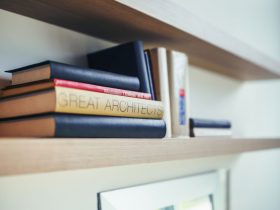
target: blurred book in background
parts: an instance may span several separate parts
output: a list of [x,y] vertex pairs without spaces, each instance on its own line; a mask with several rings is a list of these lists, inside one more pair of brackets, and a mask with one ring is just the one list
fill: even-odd
[[232,136],[231,122],[227,120],[216,120],[206,119],[190,118],[190,133],[191,137],[228,137]]

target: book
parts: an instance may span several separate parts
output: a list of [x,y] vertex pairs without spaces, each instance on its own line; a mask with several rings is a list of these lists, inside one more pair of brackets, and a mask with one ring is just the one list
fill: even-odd
[[172,137],[184,137],[189,136],[189,99],[188,101],[189,93],[189,89],[188,84],[189,86],[188,73],[188,57],[183,53],[175,51],[171,51],[167,51],[168,69],[169,84],[170,94],[170,98],[171,104],[170,102],[172,129]]
[[170,103],[169,90],[168,75],[167,60],[167,56],[166,49],[164,48],[156,48],[147,50],[149,57],[151,66],[153,82],[154,86],[155,96],[156,100],[161,101],[163,104],[164,108],[164,112],[163,119],[165,120],[166,124],[166,137],[170,138],[172,136],[171,129],[171,122]]
[[48,115],[43,115],[27,117],[16,119],[0,121],[0,136],[7,137],[66,137],[89,138],[162,138],[165,134],[165,124],[163,120],[151,119],[128,118],[122,117],[100,116],[79,115],[63,114],[46,114]]
[[67,113],[97,115],[120,116],[142,118],[162,118],[163,114],[163,107],[161,102],[127,97],[94,92],[90,91],[56,86],[52,89],[25,94],[18,96],[4,98],[0,100],[0,119],[7,118],[30,115],[54,112]]
[[145,58],[144,53],[144,49],[142,41],[135,41],[133,42],[126,43],[117,46],[88,54],[88,63],[91,68],[95,68],[130,76],[138,77],[140,81],[140,87],[139,91],[142,92],[152,94],[151,87],[151,80],[149,80]]
[[231,122],[227,120],[216,120],[206,119],[190,118],[190,128],[231,128]]
[[73,88],[84,90],[109,94],[116,95],[145,99],[149,100],[151,99],[151,95],[147,93],[143,93],[134,91],[124,90],[120,89],[101,86],[90,84],[66,80],[56,79],[51,79],[49,80],[44,80],[18,85],[9,86],[3,89],[2,88],[2,93],[0,93],[1,97],[5,97],[17,95],[42,90],[48,89],[52,88],[56,86],[64,87]]
[[153,79],[152,74],[152,70],[151,66],[150,57],[148,53],[149,52],[145,50],[144,53],[146,64],[146,65],[148,76],[149,82],[150,80],[149,85],[151,93],[151,98],[152,100],[156,100],[154,90]]
[[12,74],[12,85],[22,84],[42,80],[55,78],[86,83],[104,86],[123,89],[131,90],[135,91],[139,91],[140,85],[139,79],[134,76],[122,75],[105,71],[87,68],[83,68],[71,65],[65,64],[60,63],[52,61],[47,61],[35,64],[12,70],[5,71]]
[[191,129],[190,132],[191,137],[229,137],[233,134],[232,133],[231,129],[227,128],[207,128],[195,127]]

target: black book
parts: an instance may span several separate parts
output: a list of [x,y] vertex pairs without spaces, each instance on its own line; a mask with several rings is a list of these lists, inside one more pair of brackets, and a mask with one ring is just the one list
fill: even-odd
[[128,118],[124,117],[97,116],[83,115],[58,114],[49,114],[45,115],[41,115],[28,117],[24,117],[0,121],[0,136],[13,137],[58,137],[93,138],[162,138],[165,136],[166,130],[165,122],[163,120],[151,119]]
[[88,62],[90,67],[93,68],[102,69],[107,71],[126,75],[131,76],[135,76],[139,78],[140,82],[140,91],[146,93],[152,94],[151,86],[152,88],[151,82],[152,82],[149,78],[146,63],[143,44],[141,41],[133,41],[135,42],[130,42],[96,52],[94,52],[88,55]]
[[125,75],[94,69],[86,68],[65,64],[52,61],[47,61],[35,64],[12,70],[6,71],[7,72],[12,73],[12,85],[17,85],[22,84],[49,79],[61,79],[80,82],[109,87],[124,89],[128,90],[139,91],[140,85],[139,79],[135,76]]
[[190,128],[222,128],[229,129],[231,128],[231,124],[230,121],[224,120],[214,120],[206,119],[190,118]]
[[150,59],[149,53],[150,52],[146,51],[144,53],[146,63],[147,73],[148,73],[149,85],[151,92],[151,98],[152,100],[156,100],[154,88],[154,83],[152,75],[152,67]]

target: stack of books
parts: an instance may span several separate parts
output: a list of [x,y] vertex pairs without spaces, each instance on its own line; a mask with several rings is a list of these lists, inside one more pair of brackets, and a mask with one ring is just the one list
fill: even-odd
[[230,121],[224,120],[216,120],[204,119],[190,118],[190,133],[191,137],[230,137],[232,134],[231,125]]
[[188,58],[186,54],[176,51],[167,49],[162,47],[149,49],[144,50],[142,41],[135,41],[119,45],[115,47],[92,53],[88,55],[88,62],[90,68],[104,69],[116,73],[132,76],[137,76],[140,81],[140,91],[151,94],[152,101],[153,100],[161,101],[164,108],[163,118],[166,124],[166,138],[181,137],[189,137],[189,88],[188,65]]
[[141,42],[134,42],[92,53],[89,57],[90,68],[83,68],[51,61],[44,62],[9,71],[12,75],[12,84],[2,90],[2,95],[0,101],[0,136],[33,137],[83,137],[106,138],[163,138],[166,133],[166,125],[162,118],[164,114],[164,107],[161,101],[155,101],[151,79],[143,47]]
[[2,90],[2,95],[0,101],[0,136],[6,136],[63,137],[138,138],[189,137],[189,104],[188,57],[183,53],[163,48],[144,49],[143,43],[139,41],[134,41],[88,54],[88,69],[52,61],[39,63],[8,71],[12,76],[12,84]]

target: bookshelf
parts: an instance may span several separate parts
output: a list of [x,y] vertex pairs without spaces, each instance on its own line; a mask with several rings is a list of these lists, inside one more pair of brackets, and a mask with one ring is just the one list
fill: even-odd
[[156,0],[148,2],[133,0],[122,0],[114,1],[106,0],[102,1],[98,0],[84,0],[76,1],[58,0],[54,1],[48,0],[28,0],[24,1],[18,0],[2,0],[0,3],[1,8],[53,24],[111,41],[118,42],[124,42],[129,40],[140,39],[144,41],[149,46],[162,46],[182,51],[188,54],[190,58],[190,63],[207,69],[236,79],[245,80],[271,79],[280,77],[280,62],[230,36],[195,17],[172,2]]
[[0,144],[0,175],[13,175],[20,174],[39,173],[57,171],[108,167],[117,166],[160,162],[208,157],[221,156],[235,154],[252,151],[280,148],[280,139],[223,139],[219,138],[203,139],[198,138],[194,139],[146,139],[142,140],[128,139],[62,139],[1,139]]
[[[19,208],[34,209],[44,206],[49,209],[54,208],[47,205],[60,205],[67,209],[97,209],[97,201],[96,196],[98,192],[167,179],[230,167],[228,160],[224,160],[232,155],[255,151],[280,149],[280,139],[241,139],[201,138],[191,139],[146,139],[142,140],[130,139],[54,139],[18,138],[14,139],[0,138],[0,187],[11,210],[15,203]],[[10,11],[106,40],[117,42],[123,42],[134,39],[142,39],[148,47],[161,46],[182,51],[189,55],[191,64],[240,80],[251,80],[279,78],[280,61],[272,58],[254,49],[187,13],[171,2],[155,0],[149,2],[132,0],[111,1],[107,0],[84,0],[74,1],[58,0],[54,1],[48,0],[0,0],[0,8]],[[73,175],[71,171],[80,169],[97,169],[85,171],[81,170]],[[177,160],[188,160],[180,165],[173,164]],[[67,175],[50,172],[68,171]],[[6,82],[0,78],[0,85]],[[187,18],[182,19],[182,12]],[[130,166],[128,167],[113,167],[115,166]],[[144,163],[158,163],[152,165]],[[16,176],[25,174],[28,176]],[[23,184],[28,187],[24,189]],[[15,187],[11,190],[13,183]]]
[[[73,1],[59,0],[55,1],[45,0],[28,0],[24,1],[14,0],[1,0],[0,5],[3,9],[27,16],[70,29],[88,34],[92,36],[115,42],[123,42],[134,39],[143,39],[148,46],[162,46],[183,51],[189,55],[191,63],[231,77],[243,80],[247,80],[279,78],[280,62],[273,59],[220,31],[187,13],[171,2],[154,0],[147,4],[141,1],[111,1],[87,0]],[[0,175],[8,175],[78,169],[106,167],[124,165],[159,162],[234,154],[251,151],[278,148],[280,147],[279,139],[212,139],[205,139],[154,140],[116,139],[96,140],[66,139],[0,139]],[[183,22],[180,16],[184,13],[186,17]],[[0,84],[5,82],[0,79]]]

